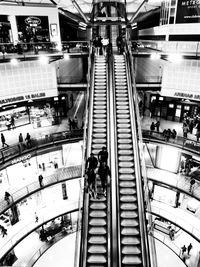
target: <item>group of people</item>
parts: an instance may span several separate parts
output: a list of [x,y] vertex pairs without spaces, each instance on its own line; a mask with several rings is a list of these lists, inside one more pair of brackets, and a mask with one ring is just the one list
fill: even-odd
[[24,139],[22,133],[20,133],[18,139],[19,137],[19,141],[20,149],[22,150],[26,148],[28,148],[28,149],[32,147],[32,143],[30,134],[28,132],[25,138],[26,144],[24,143]]
[[110,48],[110,44],[109,40],[105,35],[103,38],[100,36],[96,36],[93,42],[93,45],[95,49],[95,53],[97,56],[103,54],[105,57],[108,53],[109,54],[110,49],[108,48]]
[[7,236],[7,230],[4,226],[0,225],[0,228],[2,236],[3,238],[6,234]]
[[97,173],[101,181],[102,190],[105,197],[106,195],[106,187],[108,175],[111,176],[110,168],[109,168],[107,164],[108,158],[108,154],[107,150],[105,146],[103,146],[101,151],[99,151],[98,156],[98,158],[95,157],[93,153],[91,153],[89,158],[87,159],[86,164],[86,171],[88,186],[88,188],[90,196],[96,198],[97,194],[96,185],[96,181],[97,181],[96,177]]
[[164,129],[163,132],[163,136],[166,142],[167,141],[168,142],[171,137],[174,141],[175,141],[177,134],[176,130],[174,129],[172,130],[168,128],[169,129]]
[[15,120],[14,116],[11,116],[9,120],[9,118],[6,119],[6,123],[5,123],[8,130],[11,130],[11,128],[14,129],[16,128],[15,124]]
[[117,35],[116,41],[117,49],[118,49],[118,53],[121,54],[124,52],[125,40],[123,35],[121,33],[118,37]]
[[152,122],[150,126],[150,128],[151,132],[156,130],[157,131],[159,132],[160,128],[160,121],[156,121],[158,122]]
[[[182,248],[181,246],[181,253],[182,259],[185,263],[187,257],[190,256],[190,252],[192,248],[193,247],[191,243],[186,247],[184,244]],[[187,256],[186,254],[187,251]]]
[[[197,142],[199,142],[200,134],[200,117],[197,115],[196,115],[192,117],[188,116],[187,113],[184,115],[183,124],[183,136],[186,140],[187,139],[188,133],[193,134],[197,135],[196,136]],[[195,132],[194,130],[195,128]]]

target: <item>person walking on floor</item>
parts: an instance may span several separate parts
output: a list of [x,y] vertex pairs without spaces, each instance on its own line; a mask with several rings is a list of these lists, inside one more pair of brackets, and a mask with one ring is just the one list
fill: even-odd
[[189,256],[190,254],[190,252],[192,248],[193,247],[191,243],[190,243],[187,248],[187,252]]
[[151,135],[154,130],[155,132],[155,123],[153,121],[150,126],[150,131],[151,131],[150,133]]
[[39,219],[39,218],[36,212],[35,212],[34,216],[35,214],[35,223],[37,223]]
[[186,251],[187,249],[185,245],[184,244],[182,248],[181,246],[182,256]]
[[107,162],[101,162],[103,163],[99,166],[98,173],[101,181],[102,189],[104,196],[106,196],[106,188],[108,175],[111,176],[111,173],[109,168],[106,163]]
[[7,144],[4,136],[2,132],[1,134],[1,138],[2,146],[3,147],[6,145],[8,147],[10,146]]
[[7,236],[7,230],[4,226],[0,226],[2,235],[3,238],[6,234]]
[[40,187],[43,187],[43,176],[40,174],[38,177]]
[[160,125],[160,121],[157,121],[155,125],[157,131],[159,132]]
[[13,129],[17,128],[15,126],[15,121],[14,116],[12,116],[10,121],[11,121],[12,130]]
[[31,148],[31,137],[29,133],[28,132],[25,139],[26,141],[27,148]]

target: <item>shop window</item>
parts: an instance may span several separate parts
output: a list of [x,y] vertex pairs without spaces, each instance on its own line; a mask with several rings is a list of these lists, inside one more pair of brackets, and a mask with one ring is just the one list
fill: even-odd
[[190,107],[191,106],[184,106],[184,110],[185,110],[189,111]]
[[163,97],[159,97],[159,101],[163,101],[165,99]]
[[174,108],[174,104],[169,104],[169,108]]

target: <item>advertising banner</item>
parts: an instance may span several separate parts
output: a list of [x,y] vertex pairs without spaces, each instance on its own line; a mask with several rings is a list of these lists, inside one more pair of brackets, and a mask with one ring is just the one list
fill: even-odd
[[199,23],[200,21],[200,1],[198,0],[178,0],[177,12],[176,19],[176,23]]

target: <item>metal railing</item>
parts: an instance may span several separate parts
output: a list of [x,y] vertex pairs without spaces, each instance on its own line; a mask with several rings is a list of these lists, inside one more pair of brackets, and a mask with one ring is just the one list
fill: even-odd
[[175,145],[176,145],[182,148],[182,149],[190,151],[194,153],[198,153],[199,155],[200,149],[200,142],[198,142],[192,139],[181,137],[183,136],[177,136],[175,139],[173,138],[166,139],[162,132],[146,130],[142,130],[142,134],[144,142],[145,142],[149,140],[156,141],[160,141],[163,143],[169,144],[174,146]]
[[36,181],[26,186],[21,188],[17,191],[13,192],[10,192],[12,198],[12,202],[8,205],[7,201],[2,196],[0,199],[0,214],[5,212],[8,209],[20,201],[24,198],[25,198],[29,195],[34,193],[48,186],[50,186],[56,183],[68,180],[75,179],[81,177],[81,174],[82,166],[80,165],[76,166],[66,167],[60,169],[55,173],[44,178],[43,179],[43,187],[41,187],[38,181]]
[[14,159],[15,157],[23,155],[23,154],[28,153],[41,148],[45,146],[58,144],[60,142],[72,141],[77,139],[78,138],[83,138],[83,129],[77,129],[79,130],[66,131],[50,134],[48,134],[43,137],[39,137],[36,139],[31,138],[31,146],[32,147],[28,148],[17,143],[15,145],[0,149],[0,164],[2,164],[9,160]]
[[56,54],[62,52],[73,53],[77,53],[77,52],[81,53],[85,52],[88,53],[89,47],[88,42],[86,41],[64,41],[60,43],[56,42],[18,42],[17,44],[11,43],[0,43],[0,59],[2,58],[1,57],[5,59],[15,54],[19,55],[23,55],[25,57],[28,55],[49,54]]

